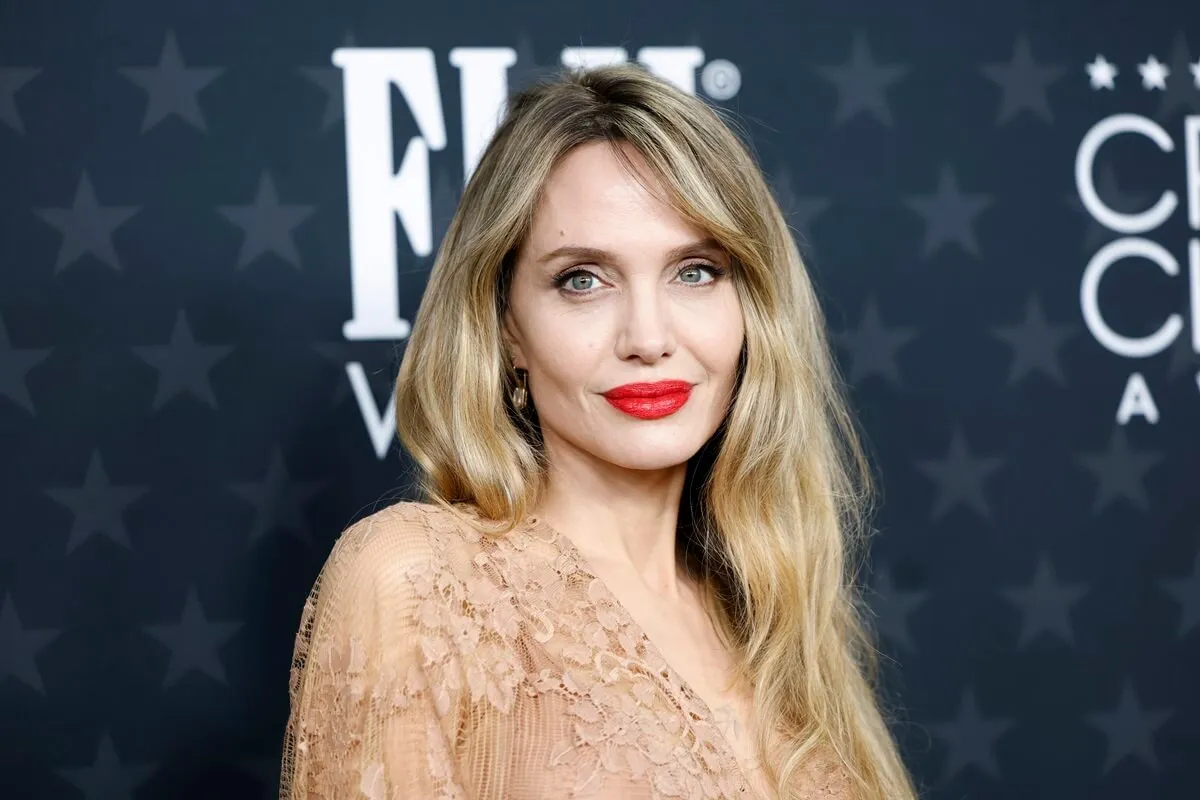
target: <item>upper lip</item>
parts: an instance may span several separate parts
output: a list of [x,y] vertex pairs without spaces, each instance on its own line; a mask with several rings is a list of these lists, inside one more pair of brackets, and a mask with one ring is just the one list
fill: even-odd
[[656,397],[668,394],[673,394],[690,391],[692,384],[686,381],[672,380],[662,380],[664,381],[652,382],[630,383],[615,387],[603,393],[605,397],[611,399],[634,398]]

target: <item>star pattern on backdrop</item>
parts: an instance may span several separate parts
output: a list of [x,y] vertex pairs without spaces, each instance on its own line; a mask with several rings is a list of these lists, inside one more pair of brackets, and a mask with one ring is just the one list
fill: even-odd
[[294,238],[294,229],[310,217],[315,209],[311,206],[280,203],[274,182],[269,173],[262,173],[253,204],[242,206],[223,206],[218,209],[219,213],[242,230],[244,237],[236,263],[238,270],[246,267],[264,254],[273,253],[297,270],[301,268],[300,257]]
[[28,375],[34,368],[43,363],[52,352],[52,348],[44,347],[37,348],[17,347],[12,345],[5,318],[0,314],[0,395],[7,398],[31,415],[36,413],[28,385]]
[[835,126],[839,126],[862,114],[868,114],[884,125],[891,127],[894,123],[887,98],[886,91],[905,77],[910,70],[907,66],[896,64],[882,64],[875,61],[865,35],[862,31],[856,31],[853,37],[850,55],[844,64],[833,66],[819,66],[815,69],[821,77],[833,84],[837,91],[837,104],[833,118]]
[[199,93],[223,73],[222,68],[198,68],[186,66],[173,31],[168,30],[158,63],[151,67],[126,67],[119,69],[120,73],[147,93],[147,104],[140,132],[145,133],[169,117],[174,115],[202,132],[207,132],[207,126],[199,101]]
[[133,348],[135,352],[159,372],[159,381],[151,410],[158,410],[169,400],[179,394],[188,393],[214,410],[218,407],[211,385],[210,370],[233,350],[233,346],[213,345],[201,345],[196,342],[184,311],[177,314],[168,345],[142,346]]
[[[1118,180],[1116,170],[1111,162],[1105,162],[1096,168],[1094,180],[1096,192],[1102,202],[1113,211],[1129,214],[1144,211],[1152,205],[1150,195],[1144,192],[1126,191]],[[1120,235],[1096,220],[1083,204],[1077,192],[1073,192],[1067,196],[1067,202],[1070,207],[1085,218],[1086,226],[1083,242],[1083,251],[1089,258],[1105,244]]]
[[1087,714],[1085,718],[1090,724],[1102,731],[1107,739],[1107,751],[1101,771],[1106,774],[1121,761],[1128,757],[1137,760],[1154,770],[1158,769],[1158,760],[1155,754],[1153,737],[1158,729],[1171,717],[1173,712],[1165,709],[1149,709],[1142,704],[1131,682],[1127,680],[1123,683],[1119,700],[1112,711]]
[[1184,33],[1180,30],[1174,37],[1167,69],[1172,77],[1165,82],[1155,115],[1160,122],[1166,122],[1174,119],[1177,114],[1200,115],[1200,93],[1191,78],[1195,71],[1199,71],[1191,61],[1190,49]]
[[937,488],[937,497],[931,517],[936,521],[958,505],[964,505],[986,520],[991,516],[984,491],[984,482],[1001,469],[1005,459],[998,457],[977,457],[972,455],[961,426],[955,426],[946,455],[939,459],[927,459],[916,462],[916,469],[934,481]]
[[113,241],[113,233],[141,209],[136,206],[104,206],[99,203],[89,175],[85,170],[81,175],[71,206],[67,208],[47,208],[35,209],[35,213],[60,233],[62,238],[54,268],[56,274],[76,263],[81,257],[89,254],[116,271],[122,269]]
[[17,95],[41,73],[41,69],[28,67],[0,67],[0,122],[4,123],[17,133],[22,134],[26,133],[25,124],[17,104]]
[[88,464],[82,485],[78,487],[49,487],[44,490],[47,495],[72,513],[73,519],[66,546],[66,553],[71,553],[85,541],[97,534],[104,536],[125,548],[132,549],[124,516],[125,509],[148,491],[148,487],[137,485],[115,485],[110,481],[99,453],[94,451]]
[[1149,500],[1145,487],[1146,475],[1164,458],[1161,453],[1135,450],[1130,447],[1125,430],[1117,426],[1111,433],[1107,451],[1084,454],[1078,457],[1078,462],[1097,479],[1098,483],[1095,499],[1091,508],[1092,514],[1099,514],[1116,500],[1124,499],[1143,512],[1149,512]]
[[1064,585],[1057,581],[1049,556],[1043,555],[1038,560],[1031,583],[1024,587],[1002,589],[1004,596],[1020,609],[1022,616],[1022,627],[1017,647],[1025,647],[1037,638],[1043,632],[1056,635],[1069,645],[1075,644],[1070,614],[1073,606],[1088,592],[1083,585]]
[[1151,55],[1143,62],[1138,65],[1138,71],[1142,78],[1142,87],[1148,90],[1165,91],[1167,78],[1171,72],[1170,68],[1158,60],[1155,56]]
[[192,670],[198,671],[223,684],[227,684],[228,680],[218,652],[219,648],[235,635],[242,626],[242,622],[210,622],[204,610],[195,587],[190,587],[187,592],[180,620],[177,624],[160,624],[144,626],[145,631],[170,649],[170,659],[164,679],[164,686],[171,686]]
[[899,389],[902,383],[897,357],[900,350],[918,336],[916,328],[908,326],[885,326],[881,318],[876,298],[873,294],[867,299],[857,327],[833,333],[832,339],[849,353],[850,369],[848,379],[856,385],[868,376],[878,375]]
[[996,123],[1002,125],[1012,120],[1022,111],[1029,111],[1046,122],[1054,122],[1048,99],[1048,91],[1051,85],[1065,75],[1068,70],[1063,66],[1037,63],[1034,59],[1028,38],[1024,33],[1017,37],[1011,61],[1007,63],[996,63],[984,65],[981,70],[987,78],[999,85],[1002,90],[1001,104]]
[[1010,719],[983,715],[978,706],[973,688],[964,691],[955,719],[946,722],[932,723],[928,726],[938,740],[942,742],[947,752],[943,775],[943,781],[951,781],[961,772],[973,766],[993,780],[1000,778],[1000,771],[995,752],[996,741],[1015,726],[1015,722]]
[[272,452],[265,474],[261,481],[243,481],[230,484],[234,492],[254,507],[254,516],[248,539],[252,544],[262,539],[268,532],[277,527],[283,528],[296,535],[306,544],[312,544],[313,536],[304,508],[305,504],[325,489],[327,481],[296,481],[287,469],[281,449],[277,447]]
[[894,644],[910,652],[916,652],[918,648],[909,628],[909,620],[912,614],[929,600],[930,592],[921,590],[900,590],[895,586],[890,571],[886,569],[878,569],[871,587],[874,596],[870,605],[874,618],[875,627],[881,635]]
[[978,216],[993,204],[992,196],[981,193],[965,193],[960,190],[958,180],[952,167],[944,164],[939,171],[937,187],[933,194],[910,196],[904,200],[904,204],[923,218],[926,228],[921,253],[924,258],[929,258],[947,245],[956,244],[965,252],[978,259],[981,255],[974,228]]
[[1026,302],[1023,321],[1013,325],[996,326],[991,329],[993,336],[1011,346],[1013,356],[1007,380],[1007,386],[1013,386],[1037,370],[1062,386],[1067,385],[1059,357],[1059,351],[1064,343],[1075,334],[1076,328],[1072,325],[1050,323],[1047,319],[1039,298],[1032,294]]
[[791,171],[787,165],[780,165],[771,177],[769,183],[782,212],[797,232],[802,241],[807,239],[816,220],[832,206],[831,199],[823,197],[797,194],[794,189]]
[[143,763],[126,763],[120,757],[110,734],[105,730],[100,737],[94,761],[87,767],[60,768],[57,773],[84,793],[85,800],[132,800],[136,797],[135,790],[151,778],[156,771],[154,766]]
[[[336,126],[343,118],[344,96],[344,79],[341,69],[330,64],[301,67],[300,72],[311,84],[320,90],[324,98],[324,108],[319,130],[323,133]],[[347,32],[343,38],[342,47],[354,47],[356,43],[353,32]]]
[[1180,610],[1179,637],[1189,635],[1193,628],[1200,626],[1200,550],[1194,558],[1190,573],[1182,578],[1168,578],[1161,581],[1162,588],[1178,603]]
[[46,694],[45,686],[37,661],[39,654],[60,636],[60,630],[44,628],[34,628],[23,625],[11,593],[6,591],[0,601],[0,686],[10,676],[41,694]]
[[1088,63],[1085,67],[1091,88],[1095,90],[1116,90],[1115,79],[1120,74],[1120,70],[1103,56],[1098,54],[1093,61]]

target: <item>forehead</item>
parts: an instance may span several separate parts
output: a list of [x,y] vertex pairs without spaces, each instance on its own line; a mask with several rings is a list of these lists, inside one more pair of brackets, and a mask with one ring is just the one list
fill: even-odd
[[573,149],[557,164],[544,185],[532,222],[529,239],[533,248],[558,246],[563,240],[589,236],[603,236],[608,243],[646,238],[689,239],[703,236],[704,232],[682,217],[668,202],[665,189],[637,151],[629,145],[621,145],[637,173],[615,153],[608,142],[590,142]]

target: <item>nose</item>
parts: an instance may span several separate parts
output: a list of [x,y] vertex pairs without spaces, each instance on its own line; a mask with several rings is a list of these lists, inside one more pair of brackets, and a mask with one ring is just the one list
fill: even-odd
[[616,344],[617,355],[623,360],[634,358],[649,362],[654,362],[674,351],[676,343],[672,310],[666,290],[652,281],[630,283],[620,312],[619,331]]

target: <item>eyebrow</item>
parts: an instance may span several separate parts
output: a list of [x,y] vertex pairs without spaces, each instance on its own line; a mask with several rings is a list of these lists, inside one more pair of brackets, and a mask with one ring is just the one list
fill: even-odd
[[[616,255],[604,249],[577,245],[564,245],[544,254],[537,259],[536,263],[545,264],[555,259],[568,257],[585,259],[591,261],[612,263],[619,260]],[[666,261],[674,261],[691,255],[704,254],[725,253],[725,250],[715,238],[711,237],[677,246],[666,253]]]

